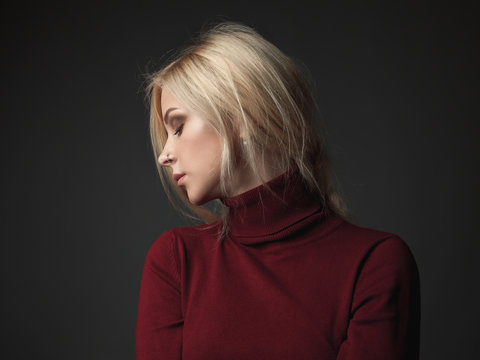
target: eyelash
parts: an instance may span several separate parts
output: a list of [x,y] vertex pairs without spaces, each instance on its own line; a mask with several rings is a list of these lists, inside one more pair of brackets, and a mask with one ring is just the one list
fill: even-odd
[[184,123],[183,125],[182,123],[182,125],[180,125],[174,133],[173,135],[181,134],[181,132],[183,128]]

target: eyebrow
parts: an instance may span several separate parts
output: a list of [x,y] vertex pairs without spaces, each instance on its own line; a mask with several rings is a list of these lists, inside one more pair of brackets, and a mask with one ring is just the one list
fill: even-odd
[[175,107],[172,107],[168,109],[165,114],[163,118],[164,119],[164,123],[168,125],[169,121],[169,113],[174,110],[179,109]]

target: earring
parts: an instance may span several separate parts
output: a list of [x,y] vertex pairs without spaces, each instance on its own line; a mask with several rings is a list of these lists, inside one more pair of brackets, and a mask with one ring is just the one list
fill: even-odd
[[242,138],[243,145],[246,145],[247,144],[247,140],[244,138]]
[[168,154],[166,155],[160,159],[163,164],[164,160],[165,162],[169,162],[171,161],[170,156],[170,154]]

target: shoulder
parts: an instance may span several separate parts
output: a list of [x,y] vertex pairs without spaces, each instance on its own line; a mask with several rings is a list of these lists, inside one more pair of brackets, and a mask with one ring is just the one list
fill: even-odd
[[147,259],[153,260],[156,259],[161,259],[165,260],[166,257],[171,257],[175,258],[182,250],[192,249],[204,246],[215,242],[220,228],[220,223],[216,222],[217,223],[180,227],[169,229],[162,233],[153,243],[147,253]]
[[173,247],[174,247],[175,238],[174,234],[171,230],[167,230],[156,239],[150,247],[147,253],[144,264],[145,268],[158,274],[165,273],[169,273],[175,276],[176,268],[176,264]]
[[362,248],[368,251],[376,247],[382,243],[386,243],[382,247],[392,248],[402,252],[409,251],[409,248],[406,242],[399,236],[393,233],[360,226],[354,224],[344,219],[341,224],[337,229],[335,236],[337,241],[341,244],[343,244],[347,247]]
[[347,253],[351,252],[355,254],[360,263],[358,263],[360,272],[364,274],[370,271],[376,271],[380,270],[385,273],[409,275],[416,277],[418,272],[416,262],[413,254],[408,244],[399,236],[393,233],[363,227],[344,221],[338,230],[338,242],[343,245],[343,250]]
[[344,220],[335,230],[332,236],[331,246],[335,248],[337,254],[344,260],[361,267],[368,266],[382,263],[386,266],[396,266],[400,268],[415,268],[416,266],[413,254],[409,246],[399,235],[389,232],[359,226]]

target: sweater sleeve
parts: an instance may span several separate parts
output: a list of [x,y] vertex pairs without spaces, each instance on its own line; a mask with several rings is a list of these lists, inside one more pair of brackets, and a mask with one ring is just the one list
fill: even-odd
[[136,350],[137,360],[170,359],[181,359],[182,345],[183,316],[181,306],[180,278],[174,251],[173,232],[167,231],[157,239],[148,252],[144,265],[140,289],[136,331]]
[[346,335],[339,349],[337,360],[360,360],[364,359],[407,360],[419,358],[420,318],[420,289],[418,269],[413,256],[405,242],[397,237],[391,237],[380,242],[370,251],[363,264],[358,275],[353,295],[350,319]]

